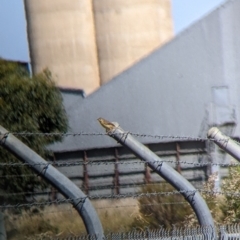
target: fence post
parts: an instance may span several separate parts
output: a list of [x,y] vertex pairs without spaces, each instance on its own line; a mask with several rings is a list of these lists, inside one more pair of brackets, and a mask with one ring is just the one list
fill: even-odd
[[208,132],[208,138],[211,140],[213,140],[213,142],[226,152],[228,153],[238,161],[240,162],[240,145],[229,137],[225,135],[216,127],[212,127]]
[[[148,165],[168,182],[183,195],[188,202],[189,202],[195,213],[201,226],[210,226],[214,229],[214,224],[212,216],[208,207],[206,203],[198,191],[194,188],[190,182],[189,182],[181,175],[174,169],[166,163],[162,161],[159,157],[145,146],[132,137],[130,133],[125,131],[119,127],[119,125],[115,123],[111,123],[111,128],[107,130],[108,135],[116,140],[120,143],[128,148],[138,157],[148,163]],[[215,235],[214,230],[213,235]]]
[[2,146],[14,155],[23,162],[28,163],[32,169],[45,179],[52,185],[69,200],[69,203],[71,203],[81,216],[86,228],[88,234],[97,236],[97,239],[104,239],[103,229],[100,221],[96,212],[87,196],[71,181],[67,177],[46,161],[26,145],[14,136],[1,126],[0,127],[0,145]]

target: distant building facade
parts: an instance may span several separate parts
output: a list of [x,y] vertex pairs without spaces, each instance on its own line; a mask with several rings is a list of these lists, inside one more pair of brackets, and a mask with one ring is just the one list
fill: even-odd
[[[240,140],[240,97],[239,93],[240,85],[240,34],[237,34],[240,30],[240,0],[230,0],[225,3],[187,29],[167,44],[146,57],[127,70],[117,76],[90,96],[83,99],[77,104],[73,104],[71,108],[65,104],[72,133],[88,133],[69,136],[65,137],[63,141],[49,147],[55,153],[56,161],[62,162],[66,161],[73,162],[78,160],[94,162],[100,161],[137,161],[113,139],[106,135],[90,134],[105,132],[97,120],[100,116],[110,121],[118,122],[123,129],[135,134],[136,138],[161,157],[163,161],[169,161],[173,163],[180,160],[185,163],[180,166],[176,166],[188,180],[199,183],[206,180],[210,173],[219,173],[215,183],[217,189],[220,185],[221,178],[227,176],[228,169],[220,166],[220,164],[229,164],[232,159],[207,141],[207,132],[211,126],[217,126],[227,135]],[[148,173],[143,163],[140,168],[132,167],[140,174],[127,172],[131,166],[127,170],[122,167],[116,170],[113,163],[106,174],[109,178],[104,184],[113,183],[111,187],[125,193],[126,189],[121,183],[125,183],[129,188],[129,182],[135,183],[134,188],[141,181],[149,179]],[[101,167],[91,166],[87,169],[80,169],[73,177],[78,180],[77,184],[81,185],[91,193],[96,187],[96,182],[100,184],[100,178],[105,166]],[[196,166],[195,163],[210,163],[208,168]],[[152,176],[150,181],[160,181],[159,177]],[[76,177],[80,172],[81,176]]]

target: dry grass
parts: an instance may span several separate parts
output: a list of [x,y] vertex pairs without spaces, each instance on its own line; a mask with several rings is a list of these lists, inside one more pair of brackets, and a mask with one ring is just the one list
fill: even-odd
[[[84,225],[77,212],[69,205],[63,205],[59,206],[48,206],[36,213],[32,213],[25,211],[20,214],[5,214],[6,218],[5,222],[8,235],[8,239],[14,240],[29,239],[51,239],[52,236],[65,237],[70,235],[77,236],[86,233]],[[105,233],[110,232],[128,231],[134,219],[139,213],[137,205],[137,200],[131,199],[123,199],[119,200],[103,200],[92,202],[97,211],[103,226]]]

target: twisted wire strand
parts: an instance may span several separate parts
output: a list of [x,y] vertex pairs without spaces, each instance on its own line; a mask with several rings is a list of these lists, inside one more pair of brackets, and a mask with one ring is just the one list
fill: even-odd
[[[176,202],[170,202],[152,203],[141,203],[141,206],[152,206],[169,205],[188,205],[190,204],[186,201],[180,201]],[[97,206],[94,208],[100,210],[111,209],[126,208],[130,208],[139,207],[139,204],[125,204],[123,205],[105,206],[100,206],[102,207]],[[72,213],[72,207],[71,209],[67,209],[56,211],[49,211],[46,213],[55,213],[63,211],[71,211]],[[218,203],[218,201],[208,201],[208,203]]]
[[[16,166],[33,166],[45,166],[52,165],[55,167],[63,167],[80,166],[87,165],[91,166],[95,166],[106,165],[104,166],[113,165],[122,165],[127,164],[125,165],[130,165],[149,164],[145,162],[140,160],[133,161],[131,160],[127,161],[109,162],[108,160],[94,161],[87,161],[85,162],[81,160],[82,161],[77,160],[79,161],[63,162],[50,162],[50,161],[46,163],[38,163],[30,164],[32,163],[11,162],[2,162],[0,163],[0,167],[9,166],[15,167]],[[164,163],[181,164],[192,165],[196,167],[212,166],[233,167],[240,166],[240,162],[231,162],[231,163],[203,161],[199,162],[195,162],[180,160],[179,161],[175,160],[164,160],[166,159],[158,161],[154,161],[151,163],[160,163],[158,162]]]
[[[117,186],[118,187],[122,189],[129,188],[139,188],[143,186],[148,186],[146,187],[153,186],[162,186],[168,184],[170,184],[165,181],[158,181],[160,182],[144,183],[146,182],[138,183],[132,183],[122,184]],[[44,190],[42,191],[34,191],[20,192],[4,193],[0,193],[0,197],[17,196],[26,195],[30,196],[34,196],[46,194],[50,194],[53,192],[48,190],[44,191]],[[111,184],[107,185],[97,186],[90,186],[89,185],[88,190],[93,191],[109,189],[113,190],[116,189],[116,186],[117,185]],[[78,187],[83,191],[86,189],[82,186]],[[59,192],[55,192],[60,194],[62,194]]]
[[[139,207],[139,204],[121,204],[123,205],[105,206],[99,206],[93,207],[97,210],[115,209],[126,208],[134,208]],[[180,202],[170,202],[152,203],[141,203],[141,206],[152,206],[169,205],[186,205],[190,204],[186,201],[182,202],[178,201]],[[71,212],[71,214],[74,210],[75,209],[71,206],[68,206],[68,209],[63,209],[51,210],[50,211],[47,209],[48,210],[43,213],[45,214],[55,214],[61,212]],[[208,201],[208,203],[217,203],[217,201]],[[29,213],[30,215],[32,214],[30,213]]]
[[117,194],[112,194],[104,196],[96,195],[91,196],[87,196],[83,198],[75,198],[61,199],[57,199],[52,201],[34,202],[30,203],[14,204],[6,204],[0,205],[0,208],[4,209],[13,208],[33,207],[34,206],[42,206],[54,204],[73,203],[74,201],[83,202],[84,204],[85,199],[88,198],[91,200],[110,199],[115,199],[132,198],[134,199],[146,197],[163,196],[168,196],[182,194],[184,193],[195,194],[196,192],[203,193],[216,196],[220,195],[224,195],[234,197],[240,197],[240,192],[231,192],[213,191],[200,189],[197,189],[193,190],[186,190],[163,192],[159,192],[139,193]]
[[[137,204],[121,204],[123,205],[105,206],[96,206],[95,209],[100,210],[110,209],[127,208],[132,208],[139,207],[139,205]],[[182,202],[178,201],[180,202],[170,202],[152,203],[145,203],[147,204],[141,203],[141,206],[151,206],[168,205],[180,205],[184,204],[186,205],[190,203],[186,202],[188,201]],[[73,212],[74,208],[72,206],[68,206],[68,209],[59,209],[59,208],[55,211],[53,210],[45,212],[44,214],[50,214],[62,212]],[[208,201],[211,202],[215,203],[218,201]]]

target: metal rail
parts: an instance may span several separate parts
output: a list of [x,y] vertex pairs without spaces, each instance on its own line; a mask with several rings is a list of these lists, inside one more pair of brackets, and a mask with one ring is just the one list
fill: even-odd
[[217,145],[226,152],[228,153],[238,161],[240,162],[240,147],[239,143],[238,143],[222,133],[217,127],[212,127],[208,132],[208,138],[211,138],[216,145]]

